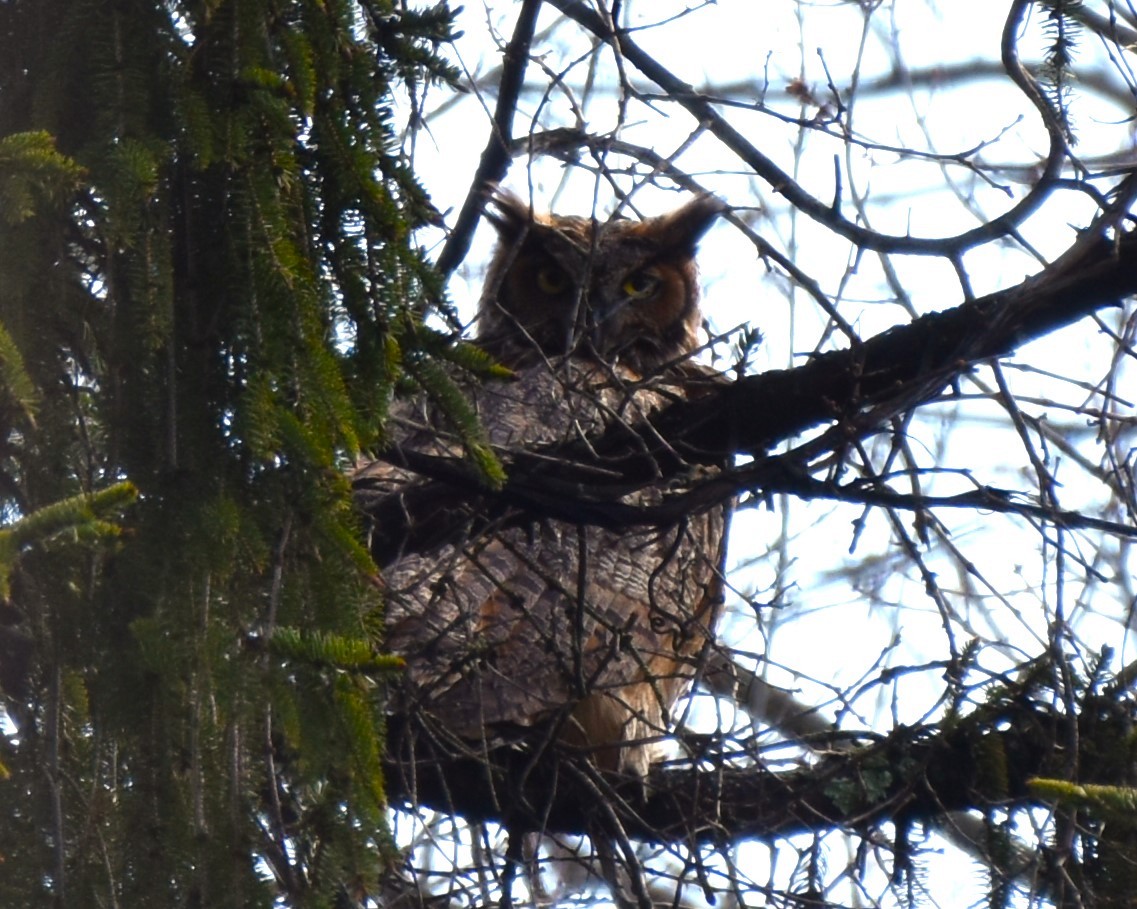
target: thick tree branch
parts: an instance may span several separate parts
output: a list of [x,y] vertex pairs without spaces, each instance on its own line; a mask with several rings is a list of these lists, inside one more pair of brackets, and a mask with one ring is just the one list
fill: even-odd
[[[852,348],[820,354],[803,366],[749,376],[670,406],[633,434],[627,425],[616,424],[601,438],[554,452],[515,455],[508,459],[509,482],[499,494],[480,487],[474,468],[458,460],[402,450],[389,451],[383,457],[428,479],[395,499],[368,499],[365,484],[359,488],[361,506],[376,519],[375,554],[382,564],[396,545],[403,552],[433,545],[464,526],[472,512],[499,518],[507,510],[608,527],[673,522],[684,514],[719,503],[747,489],[867,501],[888,491],[823,487],[804,470],[808,461],[877,430],[894,416],[937,397],[975,364],[1009,354],[1016,348],[1137,293],[1137,233],[1115,234],[1104,221],[1046,270],[1020,284],[888,330]],[[641,485],[678,477],[695,465],[721,465],[738,453],[757,458],[744,469],[703,477],[648,511],[621,503],[618,498]],[[986,489],[976,491],[969,506],[1019,513],[1032,508]],[[765,459],[764,452],[779,443],[828,422],[830,429],[786,455]],[[441,501],[450,506],[464,496],[469,510],[437,509]],[[902,500],[880,503],[903,508]],[[1066,514],[1071,527],[1081,519]]]
[[[947,812],[1031,804],[1027,781],[1036,776],[1061,775],[1066,759],[1059,730],[1069,721],[1045,698],[1022,687],[949,727],[899,728],[888,736],[835,749],[814,766],[780,774],[763,768],[759,754],[741,752],[725,760],[718,739],[708,738],[702,755],[698,737],[687,739],[694,763],[715,769],[696,769],[686,760],[679,767],[654,770],[645,802],[639,780],[616,781],[606,793],[629,837],[649,841],[722,842],[834,829],[867,828],[889,821],[902,825],[939,819]],[[388,792],[394,801],[460,815],[472,822],[492,820],[545,833],[581,833],[596,825],[595,798],[584,792],[578,775],[567,771],[554,745],[544,756],[535,756],[532,735],[526,743],[457,756],[401,724],[391,730]],[[1113,708],[1100,714],[1084,705],[1082,723],[1093,724],[1097,743],[1124,740],[1132,718]],[[1083,779],[1111,782],[1118,768],[1088,752],[1081,760]]]
[[1116,238],[1100,233],[1086,237],[1050,268],[1020,284],[891,329],[864,342],[857,348],[821,354],[802,367],[768,372],[739,380],[715,395],[671,406],[654,422],[654,428],[693,461],[709,461],[728,453],[759,453],[779,442],[825,422],[839,421],[848,432],[850,423],[870,419],[876,426],[892,415],[934,397],[974,364],[1010,354],[1021,345],[1073,323],[1099,309],[1115,305],[1137,292],[1137,235],[1128,233]]

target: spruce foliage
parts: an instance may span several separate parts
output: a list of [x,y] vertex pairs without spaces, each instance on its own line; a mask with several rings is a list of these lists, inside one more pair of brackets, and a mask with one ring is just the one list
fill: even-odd
[[398,151],[391,92],[455,76],[438,51],[451,35],[447,5],[412,12],[380,0],[14,0],[0,5],[0,593],[4,595],[0,676],[9,721],[1,738],[0,905],[216,906],[329,905],[373,891],[386,858],[379,682],[396,664],[380,655],[381,602],[342,472],[361,449],[382,443],[384,414],[396,388],[408,384],[449,402],[490,484],[501,474],[434,361],[489,370],[465,349],[423,327],[422,315],[443,303],[440,285],[411,238],[435,213]]

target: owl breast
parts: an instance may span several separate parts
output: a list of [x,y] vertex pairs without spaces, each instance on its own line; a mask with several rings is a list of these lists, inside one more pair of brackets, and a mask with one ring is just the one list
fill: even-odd
[[[517,730],[552,724],[562,742],[588,753],[601,768],[643,775],[660,752],[669,727],[671,707],[688,686],[712,632],[721,598],[721,565],[725,510],[713,509],[674,526],[613,529],[534,517],[519,509],[471,516],[459,538],[430,550],[396,559],[384,572],[389,649],[406,657],[407,674],[396,696],[397,710],[433,724],[434,736],[459,741],[505,741]],[[515,381],[474,386],[469,391],[492,444],[505,456],[523,450],[552,452],[580,443],[619,422],[636,428],[681,392],[676,377],[652,387],[629,385],[630,371],[574,358],[560,358],[522,369]],[[359,473],[357,482],[375,494],[377,479],[385,484],[380,495],[399,495],[419,481],[377,462]],[[437,454],[461,454],[430,417],[404,444]],[[665,492],[650,486],[613,499],[634,508],[660,503]],[[557,464],[550,453],[550,473],[555,477]]]

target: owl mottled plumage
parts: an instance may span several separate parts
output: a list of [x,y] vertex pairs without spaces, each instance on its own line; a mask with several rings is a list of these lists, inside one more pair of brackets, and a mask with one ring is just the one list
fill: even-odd
[[[449,496],[425,495],[427,480],[377,461],[356,475],[362,508],[376,515],[396,502],[411,525],[444,516],[454,532],[422,551],[394,555],[386,566],[388,646],[408,661],[395,709],[432,724],[436,740],[499,741],[526,735],[526,729],[553,723],[559,741],[588,750],[601,768],[645,774],[668,730],[670,709],[690,683],[717,619],[726,517],[722,506],[693,514],[670,526],[601,527],[555,519],[499,502],[470,507],[466,489]],[[516,372],[515,380],[470,385],[469,395],[490,442],[508,465],[517,451],[537,452],[548,461],[547,477],[557,480],[559,450],[593,439],[617,422],[642,427],[658,410],[706,385],[708,371],[683,359],[695,349],[700,320],[693,248],[721,204],[703,196],[663,218],[595,224],[585,219],[537,215],[512,196],[496,196],[492,217],[501,237],[481,303],[477,341]],[[397,446],[406,453],[458,456],[462,449],[439,414],[422,402],[394,415],[403,429]],[[653,485],[621,495],[614,466],[596,473],[610,500],[637,507],[659,504],[667,490]],[[596,496],[572,487],[557,494]]]

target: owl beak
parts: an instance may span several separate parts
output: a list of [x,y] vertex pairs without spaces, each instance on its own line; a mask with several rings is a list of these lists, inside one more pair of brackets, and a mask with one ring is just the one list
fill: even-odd
[[602,325],[595,320],[589,319],[590,324],[586,335],[586,339],[589,349],[602,358],[608,352],[603,349],[603,342],[605,335]]
[[614,339],[620,337],[619,322],[630,305],[629,301],[623,299],[589,307],[587,317],[587,330],[585,334],[591,350],[603,357],[618,353],[612,348]]

